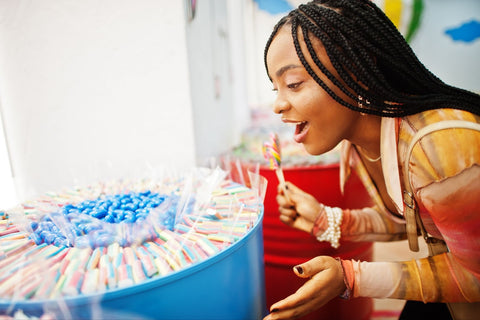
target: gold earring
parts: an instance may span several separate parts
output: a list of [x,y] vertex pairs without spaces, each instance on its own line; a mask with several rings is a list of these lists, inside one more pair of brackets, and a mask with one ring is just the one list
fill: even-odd
[[[357,103],[358,107],[362,109],[364,108],[363,101],[365,101],[365,104],[368,105],[371,103],[366,99],[365,99],[360,95],[358,95],[358,99]],[[361,115],[364,116],[366,115],[366,113],[360,112]]]
[[363,97],[359,95],[358,96],[357,106],[360,108],[363,108],[363,102],[362,104],[363,98]]

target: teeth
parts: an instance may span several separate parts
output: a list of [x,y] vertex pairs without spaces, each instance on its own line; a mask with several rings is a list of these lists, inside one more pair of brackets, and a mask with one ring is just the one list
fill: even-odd
[[285,124],[289,126],[291,126],[295,127],[300,124],[302,123],[300,122],[286,122]]
[[297,122],[285,122],[285,124],[292,126],[296,126],[300,125],[305,124],[308,122],[306,121],[299,121]]

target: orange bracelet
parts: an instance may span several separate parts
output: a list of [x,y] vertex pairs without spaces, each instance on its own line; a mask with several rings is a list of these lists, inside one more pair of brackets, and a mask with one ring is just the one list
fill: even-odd
[[322,203],[321,208],[315,219],[311,234],[313,235],[311,236],[317,237],[317,233],[318,233],[320,228],[320,224],[322,223],[325,218],[325,207]]
[[351,299],[353,294],[354,282],[355,278],[352,261],[350,260],[342,260],[338,258],[335,258],[340,261],[343,270],[344,278],[344,282],[346,286],[346,290],[340,295],[340,298],[347,300]]

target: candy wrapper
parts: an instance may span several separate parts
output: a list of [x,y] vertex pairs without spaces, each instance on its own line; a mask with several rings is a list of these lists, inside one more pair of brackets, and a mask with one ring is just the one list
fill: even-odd
[[[55,301],[61,306],[63,299],[106,292],[134,286],[148,280],[160,278],[206,260],[238,241],[258,222],[263,210],[263,203],[266,187],[265,179],[254,173],[249,173],[249,186],[228,179],[229,173],[220,169],[196,168],[182,174],[166,174],[156,179],[120,180],[94,183],[86,186],[70,188],[60,192],[51,192],[3,212],[0,223],[0,313],[11,314],[17,310],[13,307],[16,302],[33,301]],[[69,318],[67,307],[60,318]]]

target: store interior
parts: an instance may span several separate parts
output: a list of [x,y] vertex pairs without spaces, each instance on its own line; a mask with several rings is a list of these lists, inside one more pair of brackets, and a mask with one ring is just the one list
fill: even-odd
[[[23,216],[32,210],[35,217],[64,208],[68,201],[78,201],[99,188],[115,193],[122,187],[143,198],[138,185],[149,186],[161,193],[167,190],[145,179],[176,180],[167,189],[172,194],[183,188],[174,202],[177,217],[186,220],[184,228],[189,228],[187,207],[191,196],[213,191],[213,181],[223,186],[212,209],[222,211],[222,201],[236,201],[241,204],[227,207],[236,214],[223,217],[231,228],[218,242],[221,246],[211,247],[196,238],[206,248],[189,261],[171,262],[169,271],[162,272],[161,261],[151,267],[156,270],[110,289],[106,286],[81,290],[73,285],[72,291],[58,289],[60,279],[52,275],[49,294],[42,296],[16,285],[7,290],[10,278],[2,275],[0,279],[0,315],[15,317],[22,311],[29,320],[53,313],[59,319],[91,318],[154,319],[160,313],[166,315],[156,319],[262,319],[273,302],[294,292],[301,284],[292,271],[294,265],[320,254],[375,261],[411,260],[426,254],[423,246],[418,253],[409,252],[407,242],[346,244],[337,251],[306,234],[291,230],[277,219],[275,196],[278,179],[262,154],[262,144],[273,131],[280,136],[285,180],[306,184],[321,201],[345,208],[369,204],[368,196],[358,178],[353,177],[342,195],[339,186],[339,150],[335,149],[325,155],[311,156],[292,139],[292,128],[284,125],[272,110],[275,93],[265,71],[263,50],[273,27],[280,18],[306,0],[200,0],[171,1],[63,0],[31,1],[0,1],[0,220],[0,244],[0,274],[14,272],[6,250],[29,250],[30,242],[15,243],[22,235],[34,232]],[[478,29],[469,29],[464,25],[480,21],[480,2],[473,0],[375,0],[398,27],[422,62],[444,82],[479,93],[480,47]],[[352,319],[353,313],[360,319],[384,320],[397,319],[405,301],[400,300],[362,298],[355,301],[334,300],[318,313],[302,320],[323,318]],[[51,269],[70,253],[65,251],[36,254],[41,261],[14,265],[25,270],[18,277],[25,279],[43,263]],[[135,237],[150,241],[149,235],[134,228],[122,232],[122,240],[133,246]],[[98,266],[111,243],[88,250],[89,260],[98,253]],[[210,198],[193,206],[217,222],[207,208]],[[37,271],[35,291],[41,291],[41,279],[51,275]],[[160,237],[166,242],[177,236],[167,232]],[[204,230],[227,227],[205,223]],[[196,242],[191,238],[182,238],[179,245]],[[152,259],[138,253],[135,262]],[[166,208],[155,217],[169,216]],[[304,252],[286,242],[303,246]],[[12,229],[12,221],[23,226]],[[160,233],[154,225],[150,231]]]

